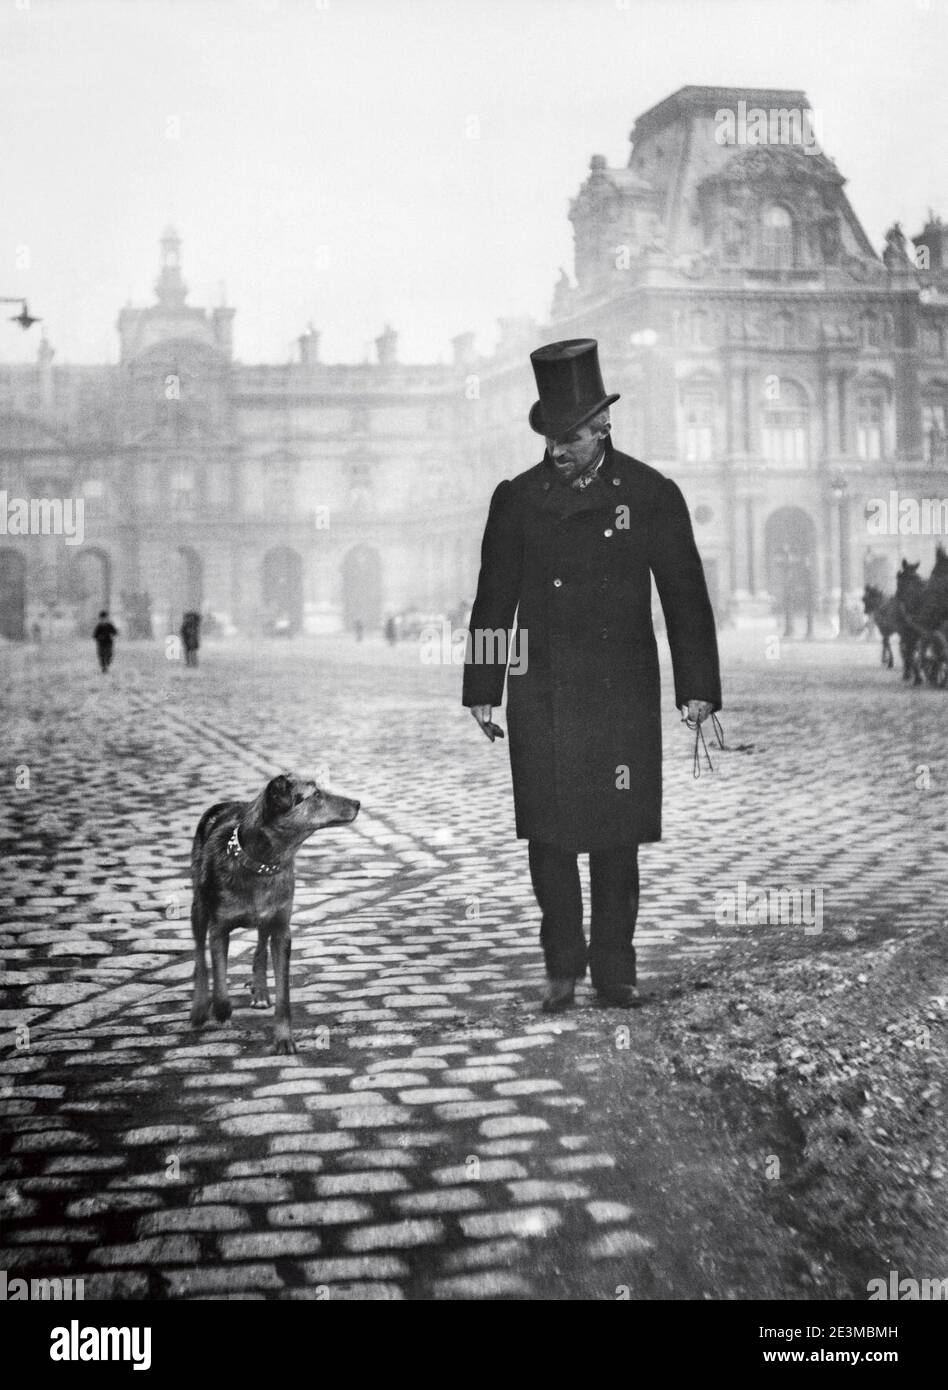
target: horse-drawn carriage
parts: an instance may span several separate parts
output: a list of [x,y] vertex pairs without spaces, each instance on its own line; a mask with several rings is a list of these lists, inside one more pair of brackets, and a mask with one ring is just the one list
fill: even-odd
[[939,544],[933,571],[927,581],[918,575],[919,563],[911,564],[904,558],[897,576],[895,594],[887,597],[875,586],[866,586],[863,597],[864,610],[876,624],[882,638],[882,662],[889,670],[895,664],[890,642],[893,635],[898,635],[903,667],[903,679],[919,686],[923,681],[940,688],[948,688],[948,552]]

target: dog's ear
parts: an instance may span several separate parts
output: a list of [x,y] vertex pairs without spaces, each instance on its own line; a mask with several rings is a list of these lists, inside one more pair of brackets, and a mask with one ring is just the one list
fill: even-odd
[[288,811],[294,803],[292,780],[287,776],[282,774],[271,780],[265,791],[264,812],[266,819],[271,819]]

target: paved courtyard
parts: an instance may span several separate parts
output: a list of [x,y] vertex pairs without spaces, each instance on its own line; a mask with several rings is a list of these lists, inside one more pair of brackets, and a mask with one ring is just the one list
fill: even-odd
[[[637,1104],[650,1023],[681,960],[726,952],[737,928],[715,923],[717,896],[738,886],[822,888],[824,932],[846,933],[877,920],[915,925],[944,916],[931,855],[946,833],[946,695],[909,689],[878,666],[875,644],[789,644],[771,661],[762,637],[724,640],[725,736],[753,751],[712,752],[715,770],[692,779],[690,736],[665,707],[665,840],[642,851],[644,891],[637,940],[646,1006],[626,1015],[596,1006],[585,988],[574,1012],[551,1020],[537,1012],[544,981],[524,845],[514,839],[506,744],[488,745],[458,702],[459,670],[420,664],[417,651],[332,638],[303,645],[205,646],[196,672],[151,646],[121,644],[109,678],[95,670],[92,644],[2,649],[0,679],[5,717],[0,810],[3,1016],[0,1111],[4,1136],[0,1269],[86,1278],[86,1298],[715,1298],[726,1285],[746,1297],[767,1297],[767,1230],[752,1231],[731,1200],[747,1167],[707,1106],[714,1164],[678,1108],[673,1078],[660,1124],[643,1124]],[[299,854],[292,968],[297,1057],[269,1055],[270,1015],[249,1009],[250,939],[231,939],[232,1022],[190,1032],[189,842],[200,813],[217,799],[251,796],[280,768],[306,769],[364,805],[355,826],[316,835]]]

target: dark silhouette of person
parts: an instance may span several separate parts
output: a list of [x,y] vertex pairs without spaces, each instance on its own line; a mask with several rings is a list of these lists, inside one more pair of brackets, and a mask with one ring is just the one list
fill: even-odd
[[386,639],[390,645],[395,645],[397,638],[397,631],[395,621],[393,616],[389,616],[386,620],[385,627],[385,635]]
[[111,664],[113,656],[114,639],[118,636],[118,632],[109,619],[108,610],[102,610],[99,614],[99,620],[93,632],[93,637],[96,645],[99,664],[103,673],[107,672]]
[[198,663],[198,652],[200,644],[200,633],[201,615],[195,611],[188,611],[184,615],[180,630],[180,634],[185,654],[185,664],[190,667],[196,667]]

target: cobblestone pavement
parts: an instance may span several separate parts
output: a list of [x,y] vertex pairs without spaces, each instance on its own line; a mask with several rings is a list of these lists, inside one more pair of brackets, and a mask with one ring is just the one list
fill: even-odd
[[[0,1269],[86,1277],[86,1297],[477,1298],[713,1297],[723,1275],[766,1266],[767,1231],[729,1230],[725,1199],[743,1158],[720,1136],[714,1178],[703,1177],[701,1204],[688,1197],[702,1156],[670,1090],[660,1126],[639,1123],[637,1059],[657,1003],[625,1015],[596,1006],[584,988],[575,1011],[552,1020],[537,1013],[543,978],[524,845],[514,839],[506,745],[488,745],[458,703],[459,671],[419,664],[417,652],[328,640],[306,646],[205,647],[199,671],[163,659],[160,648],[120,645],[112,675],[99,677],[90,645],[4,650],[3,852],[2,1029],[3,1200]],[[824,932],[882,919],[919,923],[944,911],[934,892],[929,848],[945,839],[945,694],[910,690],[877,667],[874,645],[786,646],[778,661],[765,660],[762,638],[726,648],[725,734],[755,751],[714,753],[715,772],[692,780],[690,738],[667,710],[665,841],[642,851],[641,984],[655,993],[683,956],[726,951],[729,935],[715,924],[716,893],[738,885],[823,887]],[[225,796],[250,796],[281,767],[308,769],[364,804],[355,826],[318,834],[299,855],[292,973],[298,1057],[269,1055],[269,1015],[249,1010],[249,939],[231,939],[232,1022],[188,1031],[191,954],[187,868],[190,838],[202,809]],[[716,1225],[718,1267],[687,1254]],[[721,1191],[720,1212],[708,1209],[708,1181]]]

